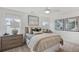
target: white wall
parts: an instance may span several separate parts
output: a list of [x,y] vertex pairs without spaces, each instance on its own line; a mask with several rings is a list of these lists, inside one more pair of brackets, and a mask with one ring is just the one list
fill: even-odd
[[2,16],[3,14],[0,10],[0,37],[3,33],[5,28],[4,29],[4,24]]
[[[79,32],[75,32],[63,31],[57,31],[53,28],[55,27],[51,25],[54,25],[54,20],[56,19],[60,19],[64,18],[71,17],[79,16],[79,11],[74,11],[76,12],[62,14],[52,17],[51,22],[52,22],[50,26],[51,30],[60,35],[61,35],[64,40],[67,41],[74,43],[79,44]],[[53,20],[52,21],[52,19],[53,19]]]

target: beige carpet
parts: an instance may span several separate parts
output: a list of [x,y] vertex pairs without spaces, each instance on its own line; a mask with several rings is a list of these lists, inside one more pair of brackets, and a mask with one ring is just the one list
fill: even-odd
[[63,51],[66,52],[79,52],[79,45],[77,44],[76,44],[69,42],[65,41],[67,42],[64,42]]
[[[79,45],[74,44],[69,42],[64,42],[64,44],[63,49],[61,49],[57,52],[79,52]],[[20,47],[14,48],[3,52],[30,52],[30,49],[26,46],[28,45],[25,45]]]

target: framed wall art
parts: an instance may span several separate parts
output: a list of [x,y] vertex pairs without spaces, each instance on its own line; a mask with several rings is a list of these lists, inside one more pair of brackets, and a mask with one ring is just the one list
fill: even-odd
[[67,18],[69,19],[65,20],[65,30],[68,31],[72,31],[76,32],[78,29],[78,23],[76,18]]
[[55,23],[55,29],[58,30],[64,30],[64,19],[59,19],[61,20],[56,20]]
[[55,30],[70,31],[75,32],[79,32],[79,17],[70,17],[72,18],[68,18],[57,20],[55,20]]
[[28,15],[28,25],[31,26],[38,26],[39,24],[39,17],[37,16]]

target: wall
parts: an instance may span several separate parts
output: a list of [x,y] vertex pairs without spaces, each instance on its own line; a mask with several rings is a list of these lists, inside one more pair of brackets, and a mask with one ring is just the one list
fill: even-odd
[[2,16],[3,14],[0,10],[0,36],[3,34],[4,30],[4,24],[3,26],[4,23],[2,19]]
[[[79,44],[79,32],[75,32],[63,31],[57,31],[53,28],[55,27],[51,25],[55,25],[54,24],[55,19],[60,19],[64,18],[71,17],[79,16],[79,11],[74,11],[76,12],[62,14],[52,17],[51,22],[52,22],[50,26],[51,30],[60,35],[61,35],[62,38],[66,41],[68,41],[74,43]],[[53,19],[53,20],[52,21],[52,19]]]

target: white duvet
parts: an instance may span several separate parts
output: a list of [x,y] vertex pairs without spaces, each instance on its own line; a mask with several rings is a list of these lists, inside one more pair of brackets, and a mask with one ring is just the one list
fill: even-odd
[[42,40],[40,39],[51,36],[56,36],[58,34],[52,33],[45,33],[37,35],[36,35],[31,38],[30,39],[27,43],[29,44],[27,44],[28,46],[31,50],[32,52],[34,47],[39,41],[40,40]]

